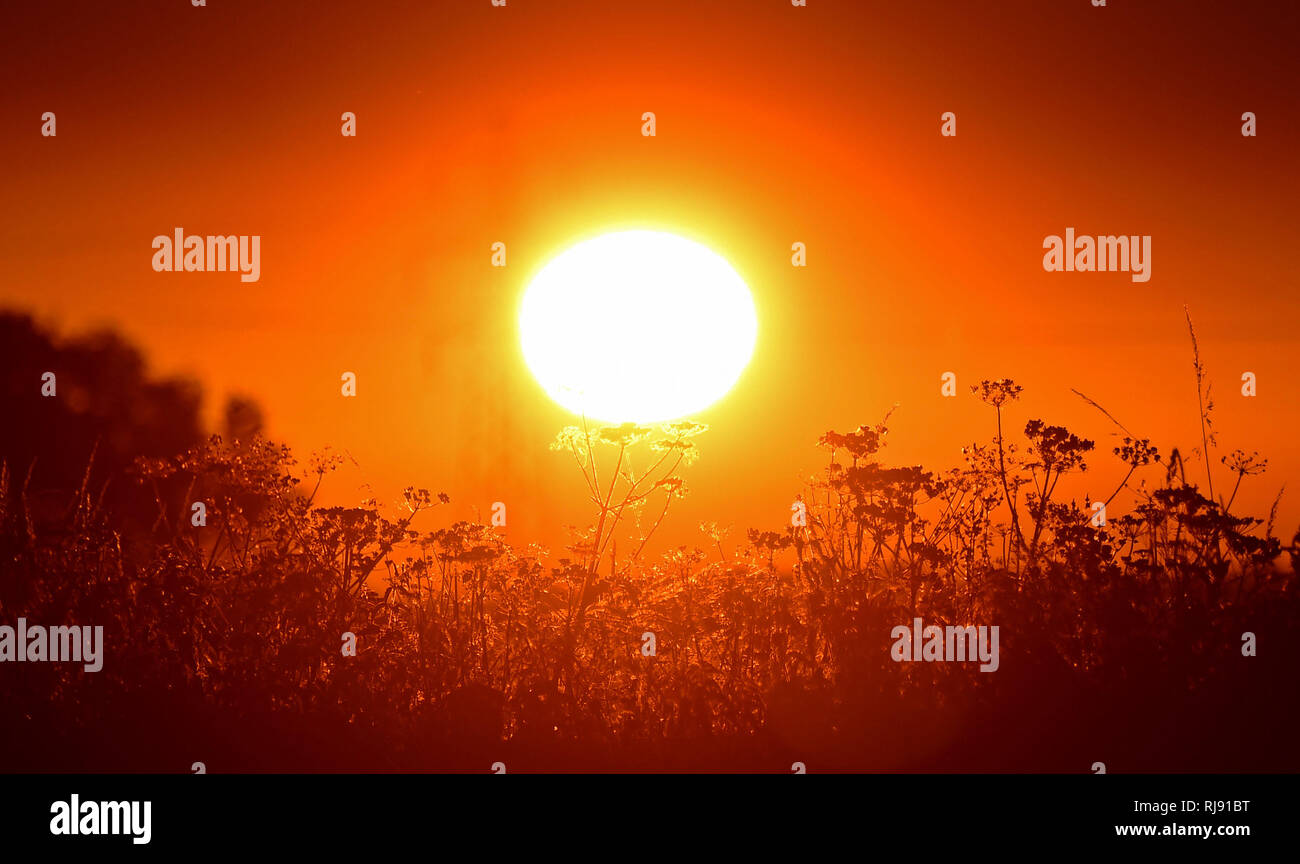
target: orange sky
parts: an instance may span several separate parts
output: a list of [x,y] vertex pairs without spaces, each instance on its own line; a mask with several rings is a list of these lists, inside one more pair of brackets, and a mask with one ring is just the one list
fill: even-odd
[[[0,155],[3,160],[0,306],[26,308],[70,331],[108,323],[142,345],[157,373],[194,375],[206,384],[212,414],[228,392],[252,394],[267,412],[270,432],[305,456],[328,443],[358,460],[332,481],[334,501],[359,501],[368,482],[384,501],[408,483],[450,493],[454,505],[436,519],[469,518],[506,501],[512,539],[559,542],[558,525],[585,519],[572,463],[546,446],[571,418],[534,383],[517,348],[515,310],[529,275],[574,239],[607,229],[647,225],[697,238],[727,257],[753,288],[761,327],[755,358],[733,392],[697,418],[711,425],[666,539],[691,540],[701,518],[744,529],[782,525],[800,479],[823,461],[814,444],[821,432],[876,422],[895,402],[887,461],[949,468],[964,444],[991,436],[991,412],[967,394],[979,378],[1011,376],[1027,388],[1012,427],[1038,416],[1111,447],[1109,423],[1069,391],[1078,387],[1164,451],[1200,443],[1184,303],[1190,306],[1215,388],[1219,456],[1239,446],[1272,460],[1237,500],[1263,516],[1282,483],[1297,479],[1294,280],[1297,126],[1294,5],[1064,0],[985,3],[709,2],[378,2],[366,4],[211,2],[203,9],[180,3],[90,3],[6,10]],[[243,284],[236,274],[153,273],[151,239],[179,225],[196,234],[262,234],[262,280]],[[1070,226],[1085,234],[1152,234],[1152,277],[1043,272],[1042,239]],[[1123,473],[1110,456],[1096,455],[1084,490],[1108,494]],[[1300,519],[1300,488],[1281,503],[1279,531],[1288,537]],[[956,372],[962,396],[940,398],[939,376]],[[339,396],[339,374],[357,372],[358,398]],[[57,112],[58,138],[39,136],[41,112]],[[808,244],[808,268],[790,267],[791,242]],[[491,268],[489,246],[507,242],[509,267]],[[957,138],[939,136],[941,112],[957,112]],[[1242,111],[1258,114],[1259,137],[1240,136]],[[1260,395],[1240,397],[1239,376],[1255,371]],[[357,113],[358,137],[339,135],[341,112]],[[658,136],[641,137],[641,112],[657,112]]]

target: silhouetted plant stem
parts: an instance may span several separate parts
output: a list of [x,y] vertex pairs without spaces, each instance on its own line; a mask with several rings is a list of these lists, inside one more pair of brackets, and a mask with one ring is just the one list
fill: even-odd
[[1203,444],[1202,451],[1207,473],[1207,481],[1210,500],[1214,499],[1212,476],[1208,448],[1210,444],[1207,425],[1207,410],[1204,402],[1203,391],[1204,369],[1199,357],[1199,347],[1188,309],[1185,305],[1185,314],[1194,351],[1194,369],[1196,374],[1198,405]]
[[997,420],[998,444],[1000,477],[1004,493],[1010,512],[1014,536],[1017,542],[1017,572],[1019,563],[1019,551],[1025,544],[1018,520],[1017,508],[1010,494],[1005,461],[1001,405],[995,405]]

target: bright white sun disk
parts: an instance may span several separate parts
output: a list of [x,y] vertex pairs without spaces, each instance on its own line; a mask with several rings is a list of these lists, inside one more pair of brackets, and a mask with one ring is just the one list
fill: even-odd
[[638,230],[603,235],[572,246],[547,263],[531,282],[524,295],[519,318],[523,353],[530,370],[553,399],[569,410],[600,421],[651,423],[685,417],[709,406],[731,389],[752,356],[758,326],[752,296],[740,276],[724,259],[699,243],[668,233]]

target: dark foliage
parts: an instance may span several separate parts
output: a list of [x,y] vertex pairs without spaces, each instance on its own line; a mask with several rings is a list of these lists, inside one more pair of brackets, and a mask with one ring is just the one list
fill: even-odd
[[[182,771],[201,760],[212,770],[474,769],[504,760],[512,770],[728,769],[785,771],[795,759],[815,768],[1087,771],[1098,760],[1113,770],[1300,770],[1293,732],[1300,612],[1289,546],[1271,535],[1271,524],[1231,513],[1233,497],[1214,501],[1148,441],[1126,436],[1111,450],[1122,479],[1106,503],[1122,513],[1094,526],[1090,503],[1061,500],[1057,482],[1101,457],[1093,442],[1036,419],[1023,424],[1024,442],[1004,440],[1001,429],[1022,389],[1010,381],[984,382],[975,393],[996,410],[997,437],[967,449],[964,465],[944,471],[884,464],[885,424],[822,436],[828,464],[800,495],[807,523],[757,531],[729,549],[725,530],[706,524],[704,548],[680,547],[652,561],[641,553],[684,485],[676,470],[691,461],[700,427],[568,429],[557,439],[587,475],[594,517],[562,558],[506,545],[492,527],[464,522],[432,527],[445,496],[408,488],[398,511],[317,506],[316,492],[338,460],[322,454],[301,471],[287,449],[255,435],[261,416],[246,402],[229,410],[234,438],[197,440],[194,391],[145,381],[137,355],[110,338],[57,349],[20,321],[4,318],[7,400],[18,408],[0,432],[0,620],[104,625],[104,670],[88,675],[77,664],[4,664],[0,669],[0,769]],[[1002,632],[1000,670],[982,674],[973,663],[894,663],[889,631],[916,616],[931,624],[997,624]],[[1235,485],[1264,469],[1259,458],[1236,452],[1221,462]],[[60,370],[60,399],[41,400],[29,392],[46,366]],[[616,532],[631,530],[633,554],[616,557]],[[206,502],[207,526],[191,525],[190,501]],[[1242,656],[1242,633],[1256,633],[1260,656]],[[344,632],[357,635],[356,657],[340,652]],[[642,654],[643,633],[655,633],[656,656]]]

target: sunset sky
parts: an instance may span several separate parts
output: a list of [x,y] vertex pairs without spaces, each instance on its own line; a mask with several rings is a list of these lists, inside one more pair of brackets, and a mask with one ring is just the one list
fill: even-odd
[[[572,460],[547,448],[558,430],[576,419],[549,398],[524,365],[517,333],[518,303],[531,275],[576,240],[639,226],[682,234],[722,254],[749,284],[758,313],[757,350],[733,391],[694,419],[711,425],[686,476],[693,495],[672,515],[665,541],[696,542],[700,519],[744,529],[785,525],[801,480],[824,462],[817,436],[877,422],[897,402],[884,460],[941,470],[959,464],[961,446],[992,437],[992,412],[968,392],[982,378],[1014,377],[1026,390],[1010,414],[1014,436],[1034,416],[1098,442],[1079,494],[1108,495],[1122,477],[1108,420],[1070,392],[1078,388],[1164,452],[1200,445],[1195,383],[1183,306],[1189,306],[1214,388],[1217,458],[1238,447],[1270,458],[1269,473],[1247,481],[1233,512],[1264,516],[1284,482],[1277,532],[1289,539],[1300,519],[1295,254],[1298,134],[1294,53],[1299,12],[1292,4],[1043,0],[973,3],[751,0],[722,2],[374,2],[358,13],[317,3],[148,3],[20,4],[0,12],[0,75],[23,85],[0,93],[2,307],[29,310],[68,334],[107,324],[142,346],[155,373],[200,379],[213,426],[226,395],[247,394],[262,404],[271,437],[291,443],[300,459],[329,444],[357,460],[330,481],[331,501],[393,500],[406,484],[448,492],[453,504],[424,527],[509,506],[508,537],[559,545],[562,524],[587,521]],[[195,234],[261,234],[261,281],[244,284],[235,273],[154,273],[150,240],[179,226]],[[1151,281],[1135,284],[1126,273],[1045,273],[1042,240],[1070,227],[1082,234],[1152,235]],[[961,395],[941,398],[940,375],[955,371]],[[358,374],[358,397],[340,397],[341,372]],[[956,112],[958,136],[940,137],[942,112]],[[808,267],[790,266],[793,242],[807,243]],[[508,267],[492,268],[490,246],[507,243]],[[1242,372],[1257,374],[1258,397],[1240,395]],[[340,136],[342,112],[356,112],[357,137]],[[57,138],[39,134],[44,111],[57,113]],[[1241,136],[1244,111],[1257,114],[1258,137]],[[640,135],[644,111],[657,113],[657,136]]]

